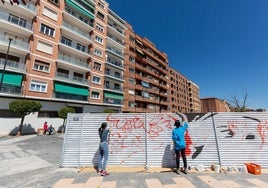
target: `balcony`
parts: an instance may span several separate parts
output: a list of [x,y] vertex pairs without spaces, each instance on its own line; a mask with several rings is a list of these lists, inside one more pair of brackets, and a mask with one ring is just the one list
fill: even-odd
[[55,80],[68,83],[79,85],[84,86],[89,86],[89,85],[86,79],[81,78],[79,77],[71,76],[67,74],[59,72],[56,72]]
[[114,92],[118,92],[123,93],[123,88],[121,87],[115,87],[110,84],[111,85],[105,85],[104,88],[106,90]]
[[125,70],[122,64],[117,61],[111,60],[113,59],[108,58],[106,63],[108,63],[106,64],[114,68],[119,69],[122,71],[124,71]]
[[124,60],[124,53],[123,55],[122,50],[118,50],[117,48],[113,47],[107,45],[107,51],[120,58]]
[[118,99],[116,99],[104,98],[104,103],[106,104],[115,105],[122,106],[123,105],[123,101]]
[[90,66],[87,62],[87,60],[85,60],[83,61],[77,58],[70,56],[64,55],[63,53],[59,53],[58,56],[57,62],[64,67],[69,68],[67,69],[72,69],[80,71],[85,73],[90,71]]
[[4,95],[8,95],[6,96],[11,97],[12,95],[15,96],[21,96],[22,94],[22,87],[11,86],[3,85],[0,94],[1,92],[2,97]]
[[29,19],[31,19],[35,17],[36,15],[36,7],[33,3],[29,2],[28,1],[26,5],[22,4],[24,3],[19,3],[19,5],[16,4],[15,6],[11,5],[10,1],[8,0],[4,0],[5,2],[3,6],[4,7],[10,11],[7,12],[19,12],[20,14],[21,15],[28,18]]
[[[8,70],[14,72],[21,73],[25,74],[26,73],[26,69],[25,64],[20,63],[16,61],[11,60],[7,60],[6,66],[6,70]],[[0,58],[0,68],[3,69],[5,63],[5,59],[4,58]]]
[[109,43],[121,49],[125,48],[124,43],[123,44],[122,40],[119,39],[112,35],[109,34],[107,35],[108,39],[108,43]]
[[86,41],[88,44],[92,43],[91,37],[90,37],[89,33],[87,33],[81,30],[76,27],[75,27],[68,23],[64,22],[62,24],[62,34],[64,34],[66,36],[70,36],[74,39],[79,41],[84,42]]
[[[15,40],[13,39],[10,44],[10,54],[17,54],[23,56],[24,56],[29,53],[30,53],[30,47],[29,43],[23,42],[25,41],[17,40],[18,39]],[[2,34],[0,34],[0,50],[3,51],[7,51],[8,46],[9,42],[9,38],[5,36]]]
[[123,82],[124,82],[123,77],[122,75],[117,75],[117,74],[106,71],[105,72],[105,76],[113,79],[116,80]]
[[76,42],[70,40],[66,38],[61,38],[61,40],[59,44],[59,49],[66,52],[73,54],[77,56],[81,56],[83,58],[88,58],[92,55],[89,54],[89,48],[86,46]]
[[74,24],[78,27],[83,29],[89,32],[91,32],[93,29],[93,22],[89,19],[85,17],[77,12],[68,7],[67,8],[66,6],[65,11],[63,11],[64,19],[68,20],[70,23]]
[[12,32],[14,32],[21,35],[29,37],[29,36],[33,34],[32,28],[32,24],[28,21],[24,19],[14,15],[8,14],[4,12],[0,12],[0,27],[4,29],[4,30],[8,30]]

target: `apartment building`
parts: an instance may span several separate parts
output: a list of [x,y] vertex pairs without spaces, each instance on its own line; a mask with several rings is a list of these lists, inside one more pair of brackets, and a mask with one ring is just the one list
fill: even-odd
[[168,59],[166,54],[158,50],[154,44],[146,38],[142,37],[135,33],[130,24],[126,24],[127,27],[126,32],[125,61],[125,82],[124,89],[125,97],[123,109],[123,112],[165,112],[169,111],[169,105],[168,94],[169,90],[168,79]]
[[[135,33],[132,26],[110,9],[107,1],[103,0],[32,0],[26,4],[12,5],[6,0],[6,4],[0,3],[0,68],[4,76],[0,94],[1,112],[8,111],[8,103],[15,98],[20,99],[36,99],[43,105],[39,115],[43,117],[52,117],[57,116],[57,111],[64,106],[71,106],[78,112],[102,112],[106,109],[110,109],[116,112],[166,112],[177,111],[188,112],[197,108],[194,104],[195,99],[190,100],[192,96],[198,96],[199,88],[195,90],[183,75],[173,78],[171,84],[171,77],[167,54],[159,50],[150,40]],[[189,87],[191,91],[196,91],[194,95],[189,96]]]
[[171,89],[170,94],[171,106],[170,111],[173,112],[190,112],[190,108],[189,91],[189,87],[187,78],[174,69],[170,67],[169,69],[170,83],[170,87]]
[[230,112],[230,109],[228,105],[224,100],[213,97],[209,97],[211,98],[202,98],[201,101],[201,112],[205,113],[210,112]]
[[188,79],[188,83],[189,99],[190,107],[189,112],[197,113],[201,112],[201,103],[199,93],[199,86],[193,82],[189,80]]

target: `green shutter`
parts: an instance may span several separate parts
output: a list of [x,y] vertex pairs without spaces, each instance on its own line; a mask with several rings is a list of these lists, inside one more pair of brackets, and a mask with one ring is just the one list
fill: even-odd
[[[21,74],[9,72],[5,72],[3,82],[5,84],[13,85],[14,86],[19,86],[20,88],[22,81],[23,75]],[[1,81],[2,74],[1,72],[0,75],[0,79]]]
[[55,91],[61,93],[75,94],[76,95],[88,96],[89,94],[88,88],[74,86],[72,85],[61,83],[55,83]]
[[72,0],[66,0],[66,3],[73,8],[79,12],[83,14],[91,19],[94,19],[94,14],[87,10],[83,7],[78,4],[76,4],[78,3]]
[[104,93],[105,98],[109,98],[123,100],[124,99],[123,95],[115,93],[107,92]]

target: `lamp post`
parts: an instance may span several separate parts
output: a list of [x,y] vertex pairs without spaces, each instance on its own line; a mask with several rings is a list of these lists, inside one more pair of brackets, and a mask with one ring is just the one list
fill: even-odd
[[5,71],[8,58],[10,47],[10,43],[11,45],[12,38],[9,38],[9,42],[7,51],[5,59],[4,66],[2,72],[0,84],[0,91],[2,91],[2,87],[4,78]]

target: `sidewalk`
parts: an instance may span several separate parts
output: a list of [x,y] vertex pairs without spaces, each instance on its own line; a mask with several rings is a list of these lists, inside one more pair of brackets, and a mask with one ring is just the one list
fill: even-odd
[[212,187],[268,187],[267,170],[263,170],[262,175],[254,175],[246,173],[237,172],[225,173],[212,173],[206,172],[202,173],[192,171],[186,175],[182,173],[178,175],[174,173],[169,169],[149,169],[149,172],[145,172],[143,168],[123,168],[108,166],[110,175],[105,177],[99,176],[93,168],[84,168],[80,169],[70,168],[59,168],[60,164],[63,140],[63,134],[58,135],[40,136],[33,135],[16,137],[1,137],[0,142],[0,188],[66,188],[64,187],[73,188],[81,187],[96,188],[154,188],[193,187],[203,188]]

